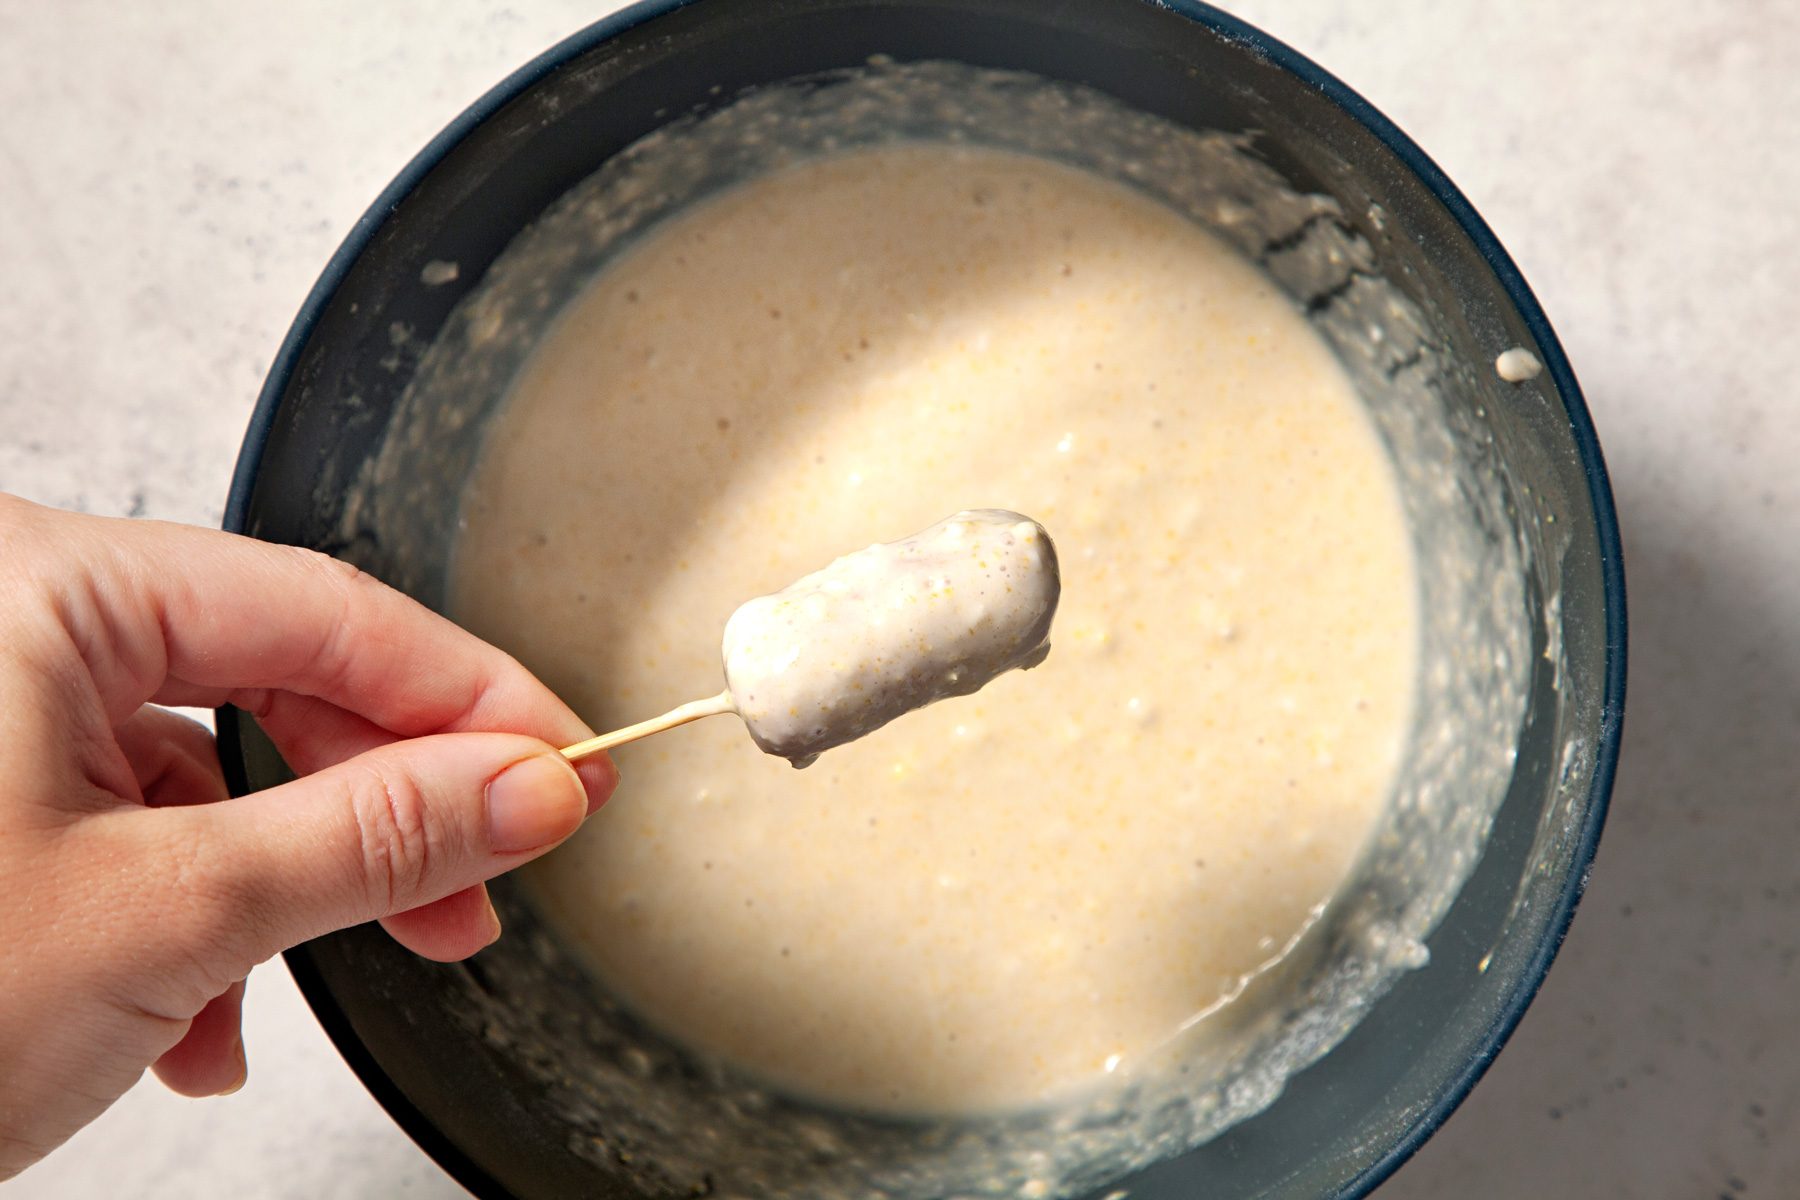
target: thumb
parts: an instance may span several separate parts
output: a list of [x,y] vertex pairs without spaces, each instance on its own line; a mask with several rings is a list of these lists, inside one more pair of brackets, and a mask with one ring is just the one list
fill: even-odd
[[579,772],[548,744],[520,735],[463,733],[421,738],[383,746],[294,782],[191,812],[207,824],[200,832],[213,894],[225,896],[250,928],[220,931],[255,963],[291,945],[330,931],[412,909],[469,887],[528,861],[568,837],[609,794],[617,775],[602,755]]

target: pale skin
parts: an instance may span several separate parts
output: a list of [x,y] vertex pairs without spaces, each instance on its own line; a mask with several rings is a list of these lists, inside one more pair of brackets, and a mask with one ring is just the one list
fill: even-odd
[[[104,1110],[148,1069],[186,1096],[230,1094],[247,1076],[239,1023],[245,976],[281,949],[335,929],[375,919],[412,951],[447,962],[474,954],[501,933],[483,882],[558,845],[610,795],[618,776],[604,754],[570,765],[554,750],[593,732],[517,662],[391,589],[323,556],[199,528],[71,515],[0,494],[0,930],[0,1181],[22,1171]],[[212,707],[226,702],[252,712],[301,779],[244,798],[228,798],[210,732],[159,705]]]

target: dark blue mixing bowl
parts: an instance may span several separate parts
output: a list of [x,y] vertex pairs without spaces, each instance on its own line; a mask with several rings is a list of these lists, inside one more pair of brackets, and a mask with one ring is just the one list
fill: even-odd
[[[1181,0],[653,0],[600,22],[533,61],[471,107],[403,169],[331,260],[280,350],[249,428],[227,508],[227,529],[340,553],[343,492],[319,481],[351,479],[376,448],[416,361],[395,358],[394,325],[425,344],[520,229],[615,153],[677,115],[718,107],[746,88],[889,56],[900,61],[946,59],[1080,83],[1183,126],[1255,133],[1257,152],[1299,191],[1329,194],[1376,249],[1378,269],[1441,322],[1446,351],[1484,365],[1506,345],[1532,346],[1546,369],[1539,383],[1484,417],[1502,445],[1530,446],[1512,465],[1534,493],[1562,496],[1563,554],[1534,564],[1536,595],[1561,597],[1563,678],[1535,680],[1513,781],[1479,865],[1429,942],[1430,965],[1404,977],[1338,1047],[1293,1079],[1272,1107],[1207,1144],[1116,1184],[1135,1200],[1181,1197],[1354,1197],[1372,1190],[1440,1126],[1493,1060],[1545,977],[1580,897],[1602,824],[1617,755],[1625,680],[1625,608],[1618,530],[1600,449],[1570,367],[1532,294],[1481,218],[1422,151],[1356,93],[1303,57],[1220,11]],[[287,960],[323,1024],[354,1069],[398,1122],[451,1174],[480,1195],[639,1196],[617,1173],[573,1153],[528,1076],[440,1009],[453,969],[415,959],[369,928],[298,947]],[[268,785],[282,770],[246,717],[220,712],[220,746],[235,789]],[[457,280],[428,286],[420,271],[432,259],[459,263]]]

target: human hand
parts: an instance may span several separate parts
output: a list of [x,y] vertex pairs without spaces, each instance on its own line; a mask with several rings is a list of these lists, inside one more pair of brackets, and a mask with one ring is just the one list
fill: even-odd
[[[590,735],[581,721],[514,660],[384,585],[322,555],[197,528],[72,515],[0,496],[0,934],[0,1181],[24,1169],[105,1109],[151,1067],[175,1091],[194,1096],[234,1091],[246,1075],[239,1023],[244,979],[253,966],[294,943],[375,918],[402,944],[433,959],[458,960],[493,942],[500,929],[482,882],[556,846],[611,794],[617,775],[603,755],[571,768],[552,748]],[[210,732],[154,705],[215,706],[226,702],[252,713],[301,779],[249,796],[228,799]]]

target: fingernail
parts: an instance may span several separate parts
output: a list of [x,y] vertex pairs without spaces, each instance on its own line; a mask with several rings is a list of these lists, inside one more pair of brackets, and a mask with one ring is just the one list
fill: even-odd
[[575,771],[564,759],[546,753],[514,763],[490,781],[486,790],[488,831],[492,852],[509,853],[535,849],[556,841],[573,832],[587,812],[588,798]]
[[247,1081],[247,1064],[244,1045],[240,1036],[234,1048],[238,1071],[235,1081],[217,1093],[221,1097],[234,1095],[242,1089]]
[[490,946],[498,940],[502,932],[502,925],[492,900],[489,896],[485,901],[486,913],[489,930],[482,947]]
[[602,752],[585,758],[574,766],[587,794],[587,814],[591,815],[604,805],[616,788],[619,781],[619,775],[616,765],[606,753]]

